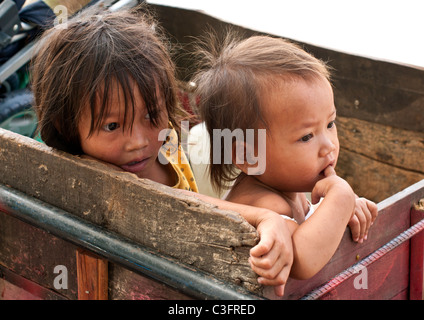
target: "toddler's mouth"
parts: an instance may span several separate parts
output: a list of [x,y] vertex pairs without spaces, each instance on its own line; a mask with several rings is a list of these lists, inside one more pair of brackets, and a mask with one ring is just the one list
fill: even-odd
[[333,160],[332,162],[327,165],[321,172],[320,170],[319,176],[322,177],[326,177],[325,172],[328,167],[331,166],[334,168],[334,164],[335,164]]

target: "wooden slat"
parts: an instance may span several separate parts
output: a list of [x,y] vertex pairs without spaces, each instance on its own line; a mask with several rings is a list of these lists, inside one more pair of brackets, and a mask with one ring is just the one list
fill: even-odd
[[0,300],[66,300],[66,297],[46,287],[19,275],[3,266],[0,263]]
[[108,261],[84,249],[77,249],[76,254],[78,289],[78,300],[108,300]]
[[[77,247],[40,229],[32,226],[6,214],[0,210],[0,264],[18,276],[27,279],[51,291],[57,292],[61,295],[69,299],[77,299],[77,277],[75,252]],[[55,266],[62,266],[66,267],[67,273],[67,289],[55,289],[54,284],[55,278],[61,274],[55,272]],[[15,283],[11,279],[10,282]]]
[[355,300],[368,300],[375,299],[379,300],[400,299],[404,300],[408,298],[407,293],[409,285],[409,242],[405,242],[394,250],[385,255],[366,269],[363,269],[353,276],[337,285],[334,289],[329,291],[319,299],[325,300],[332,299]]
[[424,138],[424,132],[419,132],[399,129],[392,127],[379,124],[372,121],[366,121],[353,118],[338,117],[337,124],[338,133],[340,144],[344,149],[364,156],[371,159],[402,169],[413,171],[424,174]]
[[340,152],[338,163],[336,169],[337,173],[347,181],[358,195],[369,199],[375,202],[381,201],[417,182],[424,179],[424,174],[414,172],[392,166],[369,158],[354,152],[347,150],[342,146]]

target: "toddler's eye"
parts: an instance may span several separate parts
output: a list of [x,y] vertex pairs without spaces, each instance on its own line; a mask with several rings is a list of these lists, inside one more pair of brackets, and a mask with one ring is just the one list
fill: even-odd
[[108,132],[111,132],[119,128],[120,127],[118,123],[114,122],[107,124],[104,126],[103,127],[104,130]]
[[334,121],[332,121],[328,124],[327,128],[329,129],[335,127],[336,123],[335,119]]
[[306,142],[312,139],[313,135],[311,134],[309,134],[304,136],[298,141]]

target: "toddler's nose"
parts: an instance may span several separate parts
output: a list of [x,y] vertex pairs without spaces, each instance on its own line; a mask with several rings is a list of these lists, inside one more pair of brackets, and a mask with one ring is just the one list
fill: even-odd
[[332,139],[328,138],[324,138],[323,141],[322,146],[320,150],[320,156],[323,157],[324,157],[332,153],[337,149],[336,145]]

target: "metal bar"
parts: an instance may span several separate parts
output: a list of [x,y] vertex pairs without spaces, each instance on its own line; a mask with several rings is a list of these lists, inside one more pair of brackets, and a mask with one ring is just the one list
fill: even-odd
[[25,222],[47,231],[65,240],[85,248],[114,262],[122,265],[134,271],[159,281],[179,290],[184,293],[199,299],[220,299],[227,300],[264,299],[235,284],[225,282],[205,273],[187,266],[176,260],[159,254],[149,249],[58,208],[52,206],[37,199],[0,184],[0,210],[5,212]]
[[4,82],[7,78],[15,72],[29,61],[35,53],[34,47],[35,43],[35,40],[28,44],[23,48],[19,51],[12,57],[0,67],[0,84]]

